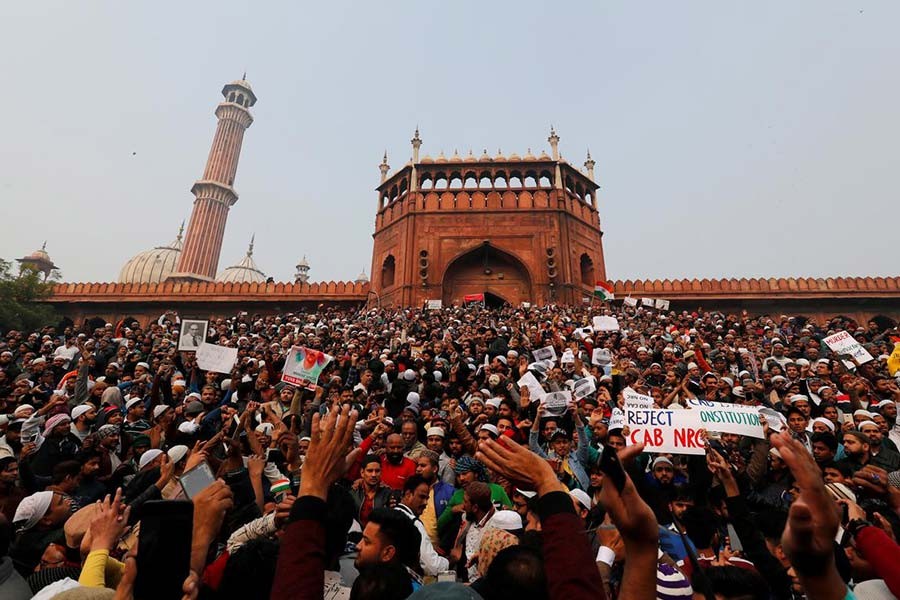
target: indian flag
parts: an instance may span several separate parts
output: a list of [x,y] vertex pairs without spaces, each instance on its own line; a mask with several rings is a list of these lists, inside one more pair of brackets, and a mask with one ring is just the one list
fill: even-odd
[[270,491],[273,495],[277,495],[283,493],[291,491],[291,487],[290,482],[288,479],[282,477],[275,481],[270,483]]
[[598,281],[595,286],[594,292],[594,296],[598,297],[604,301],[611,300],[615,299],[614,298],[613,288],[608,282]]

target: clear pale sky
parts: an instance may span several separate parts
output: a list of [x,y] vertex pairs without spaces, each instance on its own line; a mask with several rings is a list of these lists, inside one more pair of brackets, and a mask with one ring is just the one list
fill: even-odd
[[409,139],[418,123],[427,154],[503,149],[504,153],[546,150],[549,125],[557,127],[562,155],[579,165],[590,147],[602,189],[598,197],[609,278],[898,275],[896,254],[900,124],[900,2],[888,1],[684,2],[262,2],[76,2],[61,0],[0,4],[3,126],[0,136],[0,206],[4,220],[0,256],[11,260],[47,244],[66,281],[113,281],[130,255],[171,240],[192,209],[191,185],[202,173],[215,127],[214,111],[222,84],[246,74],[258,97],[234,185],[241,196],[229,217],[219,269],[239,261],[255,231],[257,264],[270,276],[289,281],[299,258],[306,253],[314,280],[352,279],[370,263],[379,161],[385,148],[392,166],[399,167],[411,157]]

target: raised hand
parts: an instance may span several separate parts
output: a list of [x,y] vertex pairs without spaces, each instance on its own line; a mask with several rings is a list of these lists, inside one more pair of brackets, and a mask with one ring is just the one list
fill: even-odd
[[502,438],[498,441],[488,440],[479,443],[476,458],[481,461],[491,470],[505,477],[524,489],[536,490],[540,496],[555,491],[567,491],[566,487],[559,481],[553,469],[548,462],[532,452],[526,447],[518,444],[510,438]]
[[343,475],[346,467],[345,456],[348,452],[358,414],[346,405],[339,411],[331,409],[323,419],[318,413],[313,415],[311,438],[301,477],[300,496],[314,496],[326,500],[329,487]]

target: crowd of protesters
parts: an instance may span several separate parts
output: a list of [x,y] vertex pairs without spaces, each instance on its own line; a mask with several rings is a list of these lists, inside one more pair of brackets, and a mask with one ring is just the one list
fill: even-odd
[[[896,420],[900,393],[891,356],[900,333],[887,319],[862,324],[841,316],[819,323],[804,317],[653,310],[606,304],[580,307],[321,310],[316,312],[210,319],[205,342],[238,349],[231,373],[201,370],[194,352],[179,352],[180,318],[171,312],[144,326],[127,321],[85,331],[76,327],[2,332],[0,349],[0,598],[135,598],[170,572],[179,574],[177,598],[517,598],[722,599],[900,597],[900,423]],[[770,408],[761,438],[705,431],[705,455],[654,454],[634,442],[614,417],[627,389],[653,397],[656,408],[692,410],[692,399]],[[148,541],[169,535],[154,514],[193,502],[190,548],[170,548],[170,562],[145,554],[160,551]],[[294,345],[315,349],[334,357],[315,383],[298,387],[280,381],[286,355]],[[590,379],[592,392],[554,411],[519,380],[530,371],[546,392],[573,390]],[[867,362],[831,352],[822,338],[842,330],[851,334],[874,358]],[[619,330],[593,331],[592,316],[615,316]],[[191,488],[192,475],[207,467],[214,476],[200,490]],[[538,362],[532,353],[552,345],[556,359]]]

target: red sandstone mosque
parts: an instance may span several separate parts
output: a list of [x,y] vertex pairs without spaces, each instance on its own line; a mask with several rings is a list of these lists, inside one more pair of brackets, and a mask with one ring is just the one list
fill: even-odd
[[[354,282],[309,282],[310,264],[300,259],[294,282],[273,282],[253,260],[253,238],[245,256],[234,265],[218,270],[229,209],[238,201],[235,181],[244,133],[254,120],[250,111],[258,99],[245,78],[226,84],[215,112],[218,122],[204,173],[191,189],[195,199],[186,234],[183,225],[173,242],[140,253],[124,264],[116,283],[57,283],[50,302],[78,325],[91,317],[114,321],[127,317],[145,322],[172,308],[188,318],[229,315],[240,309],[259,314],[285,312],[326,304],[356,306],[368,303],[384,306],[411,306],[439,300],[444,305],[461,303],[466,296],[481,294],[487,304],[574,304],[591,297],[596,281],[607,281],[593,161],[589,154],[580,168],[560,155],[560,138],[551,127],[547,152],[459,154],[420,157],[422,141],[418,129],[412,139],[412,159],[392,173],[386,153],[381,162],[370,281],[363,272]],[[789,312],[819,317],[844,314],[862,321],[877,313],[900,318],[900,277],[611,281],[617,297],[669,299],[672,309],[710,308],[757,313]],[[18,261],[47,275],[55,266],[44,248]]]

